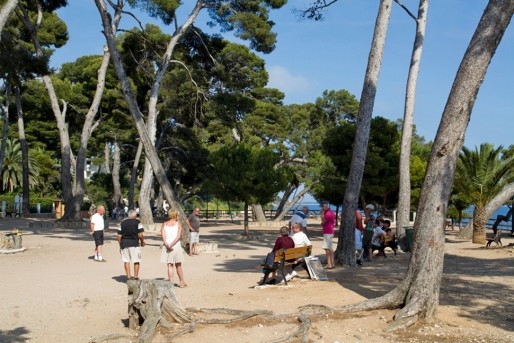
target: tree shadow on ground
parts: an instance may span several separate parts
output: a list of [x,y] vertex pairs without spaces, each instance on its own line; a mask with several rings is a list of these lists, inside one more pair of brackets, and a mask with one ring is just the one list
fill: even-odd
[[27,335],[29,335],[30,331],[25,328],[27,327],[17,327],[17,328],[10,330],[5,330],[7,331],[0,330],[0,342],[5,343],[10,343],[27,342],[31,340],[31,337]]

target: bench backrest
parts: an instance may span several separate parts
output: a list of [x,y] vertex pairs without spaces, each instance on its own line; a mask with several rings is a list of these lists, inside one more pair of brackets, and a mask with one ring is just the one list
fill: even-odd
[[303,247],[291,248],[287,249],[283,249],[276,251],[275,256],[275,262],[280,262],[283,260],[289,260],[296,259],[308,256],[310,255],[312,248],[312,246],[305,246]]

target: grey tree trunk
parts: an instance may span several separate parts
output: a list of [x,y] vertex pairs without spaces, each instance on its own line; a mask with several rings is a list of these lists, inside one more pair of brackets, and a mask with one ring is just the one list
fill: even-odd
[[252,211],[253,219],[258,222],[265,222],[266,220],[266,218],[262,208],[262,205],[258,204],[253,204],[252,207]]
[[151,206],[152,189],[153,177],[153,170],[148,158],[145,158],[143,176],[140,187],[139,200],[139,209],[140,216],[139,218],[144,225],[150,224],[154,224],[153,218],[153,214]]
[[285,216],[294,205],[306,194],[310,191],[311,187],[309,186],[310,187],[306,187],[296,195],[295,196],[291,201],[285,204],[282,210],[278,216],[277,215],[274,221],[276,221],[275,222],[283,220]]
[[406,93],[402,133],[399,172],[399,199],[397,213],[397,219],[396,232],[397,236],[404,234],[404,228],[409,225],[409,217],[411,205],[410,159],[414,119],[414,115],[417,81],[419,72],[424,40],[428,7],[429,0],[419,0],[418,16],[416,22],[416,31],[414,45],[412,53],[406,89]]
[[20,87],[16,86],[15,89],[15,99],[16,103],[17,115],[18,132],[22,156],[22,193],[23,197],[21,214],[22,212],[22,217],[26,218],[29,217],[30,209],[30,199],[29,168],[29,164],[28,147],[25,135],[24,122],[24,116],[21,101]]
[[[110,163],[110,150],[109,145],[107,142],[104,147],[104,165],[105,173],[107,174],[111,174]],[[118,147],[119,149],[119,146]]]
[[353,310],[402,307],[394,316],[396,327],[405,327],[413,324],[420,318],[432,318],[438,306],[443,266],[445,235],[443,230],[446,216],[446,212],[458,157],[463,143],[465,133],[479,88],[483,81],[489,64],[509,24],[514,12],[514,2],[509,0],[490,0],[486,8],[460,65],[441,119],[431,152],[425,177],[422,187],[416,221],[414,227],[414,242],[408,270],[404,280],[392,291],[381,297],[352,306]]
[[130,180],[128,198],[129,206],[130,210],[136,207],[134,203],[134,190],[138,172],[140,157],[141,159],[142,149],[143,147],[141,142],[139,142],[134,159],[134,161],[131,172],[131,176]]
[[2,108],[3,120],[3,128],[2,139],[0,147],[0,171],[3,170],[3,163],[5,155],[6,145],[7,140],[8,136],[9,124],[9,108],[11,100],[11,88],[9,85],[5,85],[5,89],[6,97],[5,103],[1,104]]
[[353,146],[354,146],[346,190],[344,198],[341,226],[339,233],[339,238],[337,248],[335,254],[335,259],[341,264],[352,267],[356,265],[355,252],[355,212],[357,208],[363,175],[368,143],[369,139],[370,127],[378,81],[391,11],[392,0],[381,0],[375,26],[374,34],[369,56],[367,68],[363,86],[359,108],[359,115],[357,121],[357,130]]
[[[0,34],[2,33],[4,26],[5,28],[6,23],[14,11],[16,7],[18,4],[18,0],[7,0],[0,10]],[[0,41],[1,39],[1,34],[0,36]]]
[[[510,183],[505,186],[500,193],[493,198],[485,207],[485,216],[486,220],[492,216],[497,209],[511,199],[514,195],[514,183]],[[472,237],[474,224],[473,219],[471,219],[464,229],[461,230],[458,237],[470,239]]]
[[[284,210],[284,206],[286,205],[287,201],[297,187],[290,183],[284,192],[280,201],[277,207],[277,211],[274,220],[276,221],[281,221],[285,214],[283,210]],[[278,218],[281,217],[280,219]]]
[[115,208],[120,205],[122,196],[121,192],[120,175],[121,160],[120,155],[120,149],[119,144],[116,140],[113,144],[114,149],[113,156],[113,162],[112,175],[111,173],[113,184],[113,191],[112,204]]

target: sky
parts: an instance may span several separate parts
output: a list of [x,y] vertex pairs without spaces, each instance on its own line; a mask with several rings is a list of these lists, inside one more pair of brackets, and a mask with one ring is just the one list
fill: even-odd
[[[268,87],[277,88],[285,93],[284,104],[314,102],[324,91],[345,89],[360,98],[378,7],[379,0],[339,0],[326,11],[323,21],[299,20],[293,10],[304,8],[310,0],[289,0],[288,4],[280,10],[271,12],[271,20],[275,22],[274,31],[277,35],[276,49],[268,55],[258,54],[265,60],[269,78]],[[434,0],[429,3],[425,42],[419,76],[414,120],[417,132],[428,141],[432,141],[435,137],[441,117],[459,65],[480,18],[487,4],[487,0]],[[484,142],[507,147],[514,144],[512,106],[514,102],[514,46],[513,42],[514,30],[511,26],[507,31],[491,63],[477,98],[466,134],[464,145],[472,149]],[[397,4],[393,4],[392,12],[378,85],[373,115],[395,120],[403,118],[406,82],[415,32],[415,22]],[[57,50],[51,60],[52,66],[58,67],[65,62],[71,62],[83,55],[102,54],[105,39],[101,32],[101,20],[93,1],[72,0],[67,7],[57,12],[68,25],[70,39],[66,46]],[[183,10],[179,12],[179,24],[184,21],[195,1],[185,0]],[[416,15],[419,0],[402,0],[403,4]],[[214,32],[205,26],[206,16],[202,15],[195,24],[207,32]],[[126,17],[121,26],[129,28],[137,25],[133,19]],[[153,19],[142,16],[141,21],[158,23]],[[165,27],[164,31],[171,34],[174,27]]]

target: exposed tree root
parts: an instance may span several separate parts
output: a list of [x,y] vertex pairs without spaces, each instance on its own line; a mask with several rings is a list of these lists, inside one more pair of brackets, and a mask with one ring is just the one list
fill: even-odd
[[127,335],[115,334],[111,334],[95,338],[89,341],[89,343],[95,343],[116,342],[114,341],[124,342],[131,341],[129,340],[134,338],[132,337]]
[[[298,328],[288,335],[273,341],[274,343],[291,342],[309,342],[309,331],[313,323],[329,316],[383,309],[392,310],[404,307],[396,313],[394,319],[384,331],[388,332],[407,328],[416,323],[420,315],[420,300],[415,297],[408,299],[406,283],[400,285],[390,292],[380,297],[363,301],[355,304],[337,307],[331,307],[313,304],[299,307],[297,313],[277,314],[268,310],[256,310],[250,311],[221,308],[208,309],[204,308],[182,308],[176,299],[173,285],[166,281],[156,280],[127,281],[127,286],[129,290],[129,328],[136,329],[140,325],[140,332],[136,342],[141,343],[151,342],[158,325],[168,331],[167,336],[170,342],[176,338],[195,331],[199,325],[227,325],[241,322],[256,317],[261,317],[265,325],[273,325],[283,322],[299,323]],[[119,339],[127,340],[127,336],[109,335],[91,341],[91,343],[110,342],[115,342]],[[228,318],[200,318],[202,313],[207,315],[212,314],[226,315]]]

